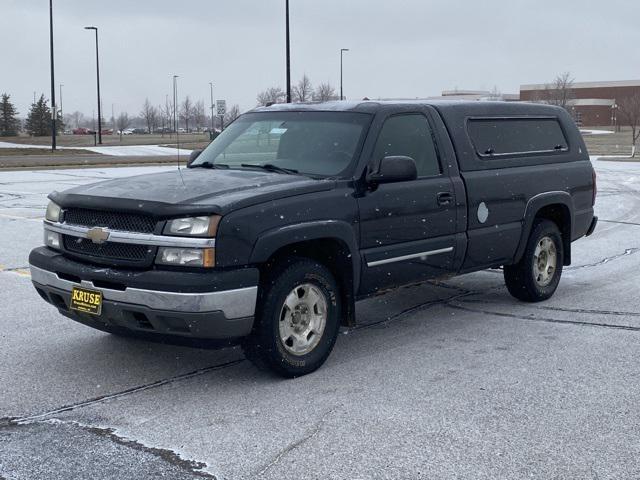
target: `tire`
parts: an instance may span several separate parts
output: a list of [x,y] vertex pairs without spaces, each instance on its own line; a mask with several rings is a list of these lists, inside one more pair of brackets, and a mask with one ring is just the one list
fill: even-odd
[[525,251],[519,263],[503,267],[505,283],[510,294],[521,301],[530,302],[540,302],[548,299],[555,293],[561,278],[564,259],[562,236],[557,225],[552,221],[541,219],[534,223]]
[[338,336],[342,309],[338,285],[332,274],[324,265],[310,259],[300,258],[290,258],[284,264],[276,265],[272,273],[262,281],[255,322],[251,335],[242,342],[242,347],[247,358],[260,369],[268,369],[285,378],[293,378],[311,373],[323,364],[331,352]]

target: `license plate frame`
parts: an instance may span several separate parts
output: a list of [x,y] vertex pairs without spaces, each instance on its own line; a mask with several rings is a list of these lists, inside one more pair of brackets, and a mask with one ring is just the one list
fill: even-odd
[[100,316],[102,312],[103,295],[101,291],[87,288],[80,286],[72,286],[71,297],[69,307],[72,310],[96,316]]

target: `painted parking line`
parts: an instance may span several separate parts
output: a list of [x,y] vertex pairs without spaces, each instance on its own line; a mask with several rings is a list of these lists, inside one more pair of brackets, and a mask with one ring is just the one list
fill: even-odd
[[17,275],[23,277],[29,278],[31,277],[29,267],[12,267],[8,268],[1,264],[0,265],[0,273],[5,273]]

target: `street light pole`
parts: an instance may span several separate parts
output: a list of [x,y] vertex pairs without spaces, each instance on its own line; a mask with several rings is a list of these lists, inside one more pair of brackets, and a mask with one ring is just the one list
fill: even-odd
[[348,49],[342,48],[340,51],[340,100],[344,100],[343,87],[343,56],[344,52],[348,52],[350,50]]
[[291,73],[290,50],[290,38],[289,15],[289,0],[286,0],[286,99],[287,103],[291,103],[292,99],[291,90]]
[[[214,83],[210,82],[210,99],[211,105],[210,103],[211,113],[211,135],[215,134],[214,133],[214,107],[213,88],[213,84]],[[209,138],[213,138],[212,136]]]
[[98,112],[98,143],[102,145],[102,128],[101,119],[102,121],[101,112],[100,84],[99,61],[99,57],[98,34],[98,28],[94,26],[88,26],[84,28],[87,30],[95,30],[96,58],[96,63],[97,85],[97,90]]
[[50,65],[51,87],[51,97],[52,115],[51,119],[52,139],[51,147],[52,151],[56,151],[56,118],[57,116],[55,98],[55,90],[54,67],[54,55],[53,32],[53,13],[52,0],[49,0],[50,13],[49,18],[50,22]]

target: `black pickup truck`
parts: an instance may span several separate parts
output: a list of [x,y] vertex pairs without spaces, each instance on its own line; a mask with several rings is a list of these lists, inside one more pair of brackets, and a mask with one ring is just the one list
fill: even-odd
[[29,258],[33,283],[40,296],[69,318],[101,330],[122,335],[140,334],[157,340],[241,342],[248,358],[287,377],[302,375],[317,369],[332,351],[340,326],[355,325],[355,301],[391,288],[435,278],[503,266],[507,290],[520,300],[532,302],[548,299],[557,289],[563,267],[571,262],[571,242],[593,233],[596,178],[582,137],[566,110],[548,105],[490,102],[370,102],[264,106],[241,116],[203,151],[193,153],[186,169],[119,179],[52,193],[44,224],[46,246],[34,249]]

